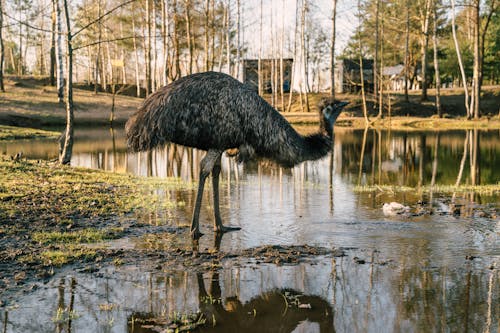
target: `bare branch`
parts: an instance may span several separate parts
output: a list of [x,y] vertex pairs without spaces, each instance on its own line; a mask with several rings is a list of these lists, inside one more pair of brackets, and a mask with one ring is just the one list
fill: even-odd
[[119,5],[118,5],[105,13],[94,20],[85,25],[78,30],[72,35],[73,37],[77,35],[88,28],[92,25],[97,23],[103,19],[105,17],[109,15],[118,9],[123,7],[127,5],[136,1],[138,0],[129,0]]

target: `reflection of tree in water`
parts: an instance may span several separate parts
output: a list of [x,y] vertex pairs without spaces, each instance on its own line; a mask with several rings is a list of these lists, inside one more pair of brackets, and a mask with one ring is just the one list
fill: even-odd
[[[309,296],[290,289],[276,290],[263,293],[243,305],[237,297],[230,297],[224,300],[221,299],[221,290],[218,272],[214,272],[211,278],[210,286],[207,291],[202,273],[197,273],[198,295],[200,312],[206,320],[205,324],[199,327],[199,332],[291,332],[299,326],[302,322],[307,321],[318,324],[320,332],[334,332],[333,321],[333,310],[330,304],[319,296]],[[167,324],[163,318],[157,318],[153,315],[143,314],[134,314],[128,319],[129,332],[156,332],[159,326]]]
[[[498,297],[494,297],[495,289],[498,296],[498,284],[495,288],[494,277],[498,278],[498,272],[493,270],[484,272],[473,272],[472,264],[468,263],[466,273],[457,270],[449,271],[445,268],[438,270],[430,268],[426,269],[419,267],[408,267],[402,270],[398,282],[399,287],[393,291],[398,291],[400,295],[394,295],[395,299],[402,299],[398,304],[399,319],[395,322],[400,325],[406,322],[412,322],[419,331],[428,331],[431,327],[433,331],[470,332],[487,332],[486,328],[491,324],[493,318],[498,318]],[[398,332],[403,327],[395,327]]]

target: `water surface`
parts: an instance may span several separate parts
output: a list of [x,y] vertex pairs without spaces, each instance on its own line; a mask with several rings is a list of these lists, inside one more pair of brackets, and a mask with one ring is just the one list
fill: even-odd
[[[146,263],[121,267],[106,267],[96,274],[63,270],[46,283],[19,297],[16,307],[1,310],[0,326],[7,332],[73,331],[78,332],[148,332],[163,326],[156,319],[200,311],[217,325],[205,325],[200,331],[229,332],[322,332],[441,331],[498,332],[500,311],[499,296],[500,225],[498,195],[489,193],[445,194],[419,191],[423,186],[465,184],[497,184],[500,180],[500,132],[472,130],[410,132],[336,129],[334,151],[321,161],[303,163],[292,169],[284,169],[267,162],[239,165],[229,158],[223,157],[221,193],[221,212],[224,223],[241,226],[243,230],[224,235],[220,250],[233,251],[269,244],[306,244],[325,247],[345,248],[347,257],[319,257],[294,266],[257,263],[247,259],[223,265],[219,271],[202,274],[186,271],[172,271],[158,263],[154,268]],[[196,181],[203,152],[172,145],[147,153],[127,154],[122,130],[77,130],[72,164],[76,165],[144,176],[179,177],[187,181]],[[155,214],[136,217],[153,225],[179,226],[189,224],[196,193],[192,190],[176,190],[164,195],[183,204],[171,212],[159,211]],[[30,158],[52,159],[57,157],[57,147],[53,141],[32,140],[0,143],[0,152],[11,155],[21,151]],[[211,229],[213,212],[209,185],[206,187],[201,217],[201,229],[207,234],[200,242],[200,248],[214,248]],[[392,200],[410,206],[410,216],[384,216],[381,205]],[[356,185],[367,186],[397,185],[415,188],[410,192],[354,191]],[[142,236],[109,245],[131,249],[144,246]]]

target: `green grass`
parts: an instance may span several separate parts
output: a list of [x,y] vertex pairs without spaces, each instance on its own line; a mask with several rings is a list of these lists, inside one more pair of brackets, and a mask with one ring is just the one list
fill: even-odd
[[62,249],[54,250],[46,250],[40,253],[38,260],[41,260],[43,265],[48,266],[55,266],[59,267],[66,264],[76,261],[76,260],[91,261],[95,260],[97,254],[96,250],[91,249],[83,247],[71,247]]
[[95,243],[119,237],[122,230],[118,228],[102,229],[90,228],[80,230],[64,232],[57,231],[45,232],[35,232],[32,236],[33,240],[39,243],[45,244],[64,243],[62,244],[73,243]]
[[42,130],[30,128],[19,127],[0,125],[0,141],[24,139],[42,138],[47,139],[55,139],[59,137],[60,133],[58,132]]
[[21,219],[27,219],[34,222],[41,221],[54,221],[64,224],[70,223],[76,219],[116,216],[120,216],[140,210],[150,212],[161,209],[170,210],[185,203],[170,200],[161,194],[158,190],[191,189],[195,185],[176,179],[142,178],[129,175],[59,165],[51,162],[39,162],[27,160],[13,161],[5,159],[0,159],[0,218]]
[[[54,162],[26,160],[13,161],[0,156],[0,235],[3,241],[0,245],[0,258],[6,258],[26,264],[49,266],[59,266],[78,261],[98,261],[106,254],[106,240],[122,237],[127,227],[121,226],[121,222],[135,216],[161,211],[170,212],[186,203],[169,199],[168,192],[195,188],[193,183],[188,183],[177,179],[143,178],[130,175],[59,165]],[[21,248],[15,256],[11,256],[13,246]],[[89,246],[90,242],[96,245]]]
[[395,193],[400,192],[409,192],[430,193],[430,192],[451,194],[454,193],[474,193],[486,195],[491,195],[500,194],[500,183],[498,184],[476,185],[461,185],[457,186],[453,185],[436,185],[432,186],[428,185],[422,186],[417,188],[405,186],[387,185],[371,185],[355,186],[353,191],[358,193],[377,192],[386,193],[390,192]]

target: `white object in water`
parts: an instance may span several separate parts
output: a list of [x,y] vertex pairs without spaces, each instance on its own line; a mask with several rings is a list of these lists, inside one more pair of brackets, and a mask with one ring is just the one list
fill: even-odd
[[404,205],[396,202],[392,202],[390,203],[384,203],[383,207],[382,207],[384,215],[388,216],[392,216],[404,214],[408,213],[410,211],[410,207]]

